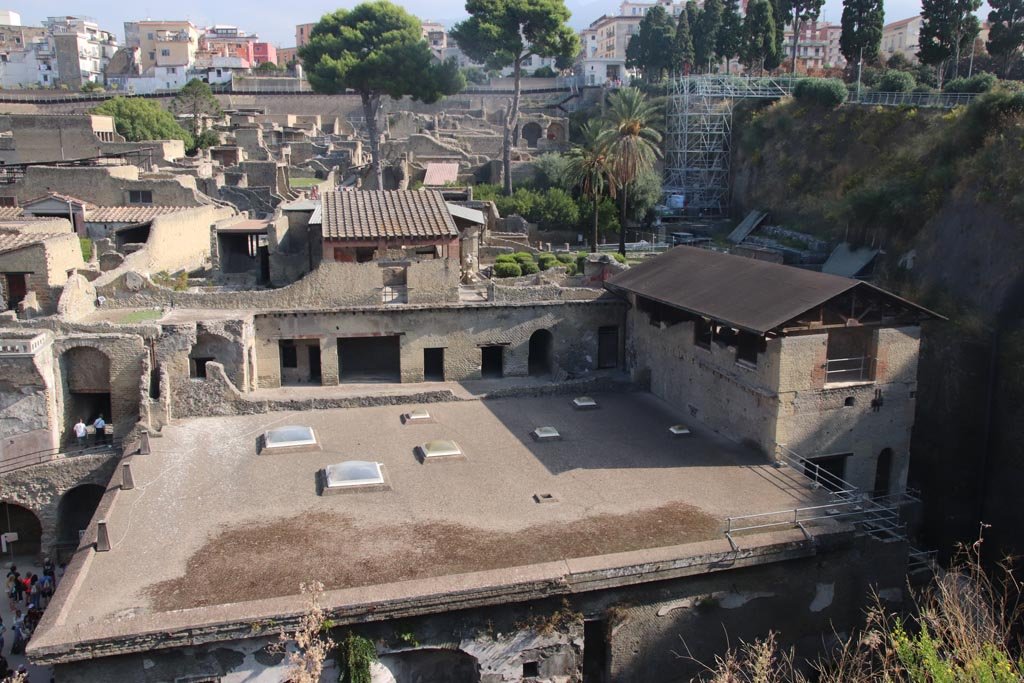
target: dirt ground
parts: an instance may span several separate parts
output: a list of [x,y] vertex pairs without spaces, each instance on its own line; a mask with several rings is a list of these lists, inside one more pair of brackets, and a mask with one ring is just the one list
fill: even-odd
[[502,534],[445,523],[383,524],[360,530],[345,515],[319,513],[297,516],[269,524],[228,529],[209,541],[189,559],[185,576],[156,584],[148,590],[153,609],[163,611],[270,598],[298,594],[300,583],[319,580],[330,590],[486,570],[708,540],[721,534],[719,521],[694,507],[677,502],[624,515],[605,514],[570,523],[553,523],[528,527],[516,532]]

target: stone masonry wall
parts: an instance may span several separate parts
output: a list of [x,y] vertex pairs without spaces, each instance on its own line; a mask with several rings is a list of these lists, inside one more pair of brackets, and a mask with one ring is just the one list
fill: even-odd
[[17,197],[19,204],[51,191],[69,195],[102,206],[121,206],[129,204],[129,190],[148,190],[152,192],[152,203],[161,206],[197,206],[212,203],[199,192],[194,177],[183,175],[140,176],[138,166],[125,166],[105,167],[69,167],[31,166],[27,168],[24,178],[0,189],[0,197]]
[[280,339],[311,339],[320,341],[323,384],[328,385],[338,383],[338,338],[399,335],[402,382],[421,382],[424,378],[424,348],[444,348],[444,370],[446,380],[459,381],[481,378],[481,346],[499,345],[504,347],[503,362],[505,376],[527,375],[530,337],[536,331],[546,329],[553,333],[553,356],[558,368],[576,375],[597,368],[598,327],[606,326],[624,327],[624,306],[617,299],[590,302],[502,306],[484,305],[447,308],[402,309],[328,313],[304,312],[258,315],[255,321],[258,382],[260,387],[275,387],[281,384],[279,344]]
[[114,452],[110,454],[94,455],[85,455],[69,458],[63,458],[0,475],[0,502],[8,502],[27,508],[35,514],[42,526],[42,539],[41,546],[44,554],[50,552],[57,539],[57,528],[59,505],[62,496],[70,490],[84,484],[96,484],[106,487],[118,464],[119,454]]

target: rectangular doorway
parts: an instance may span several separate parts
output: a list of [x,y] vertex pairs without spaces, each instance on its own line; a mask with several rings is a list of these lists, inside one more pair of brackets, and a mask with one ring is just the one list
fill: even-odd
[[504,347],[500,345],[481,346],[481,376],[485,379],[503,378],[503,357]]
[[445,381],[444,364],[444,354],[445,350],[442,346],[441,348],[424,348],[424,381]]
[[846,463],[851,454],[845,454],[831,455],[812,458],[805,465],[805,475],[814,480],[828,490],[835,491],[844,488],[844,482],[846,475]]
[[584,619],[584,628],[583,683],[604,683],[606,679],[608,648],[607,643],[607,621],[603,619]]
[[281,339],[279,343],[279,349],[281,380],[282,386],[290,386],[321,383],[322,374],[319,339]]
[[400,339],[399,335],[343,338],[338,339],[340,382],[359,383],[401,382]]
[[618,366],[619,335],[619,330],[618,326],[603,326],[598,329],[598,369],[615,368]]

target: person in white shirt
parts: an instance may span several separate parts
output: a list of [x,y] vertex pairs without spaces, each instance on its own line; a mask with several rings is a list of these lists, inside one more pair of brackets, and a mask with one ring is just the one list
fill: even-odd
[[86,442],[87,428],[82,418],[80,418],[78,422],[74,425],[73,430],[78,446],[84,446]]

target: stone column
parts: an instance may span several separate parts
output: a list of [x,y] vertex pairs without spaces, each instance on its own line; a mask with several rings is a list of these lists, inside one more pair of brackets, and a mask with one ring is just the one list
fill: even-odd
[[337,337],[320,338],[321,360],[321,373],[323,386],[337,386],[340,382],[338,343]]

